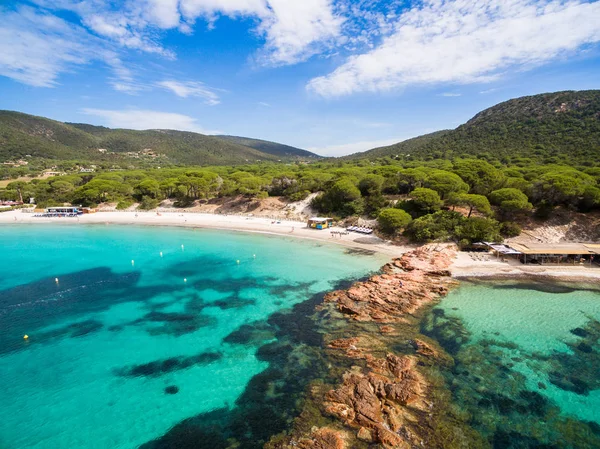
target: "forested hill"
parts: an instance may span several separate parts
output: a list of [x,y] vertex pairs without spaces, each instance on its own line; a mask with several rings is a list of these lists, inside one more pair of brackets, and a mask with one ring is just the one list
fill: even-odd
[[297,157],[305,159],[309,158],[312,159],[320,158],[320,156],[306,150],[305,150],[279,143],[268,141],[243,137],[224,135],[219,135],[214,137],[249,147],[260,151],[266,153],[281,157]]
[[233,165],[259,161],[267,161],[307,159],[311,154],[275,154],[271,151],[264,151],[232,141],[191,132],[168,130],[153,130],[139,131],[123,129],[113,129],[85,124],[64,123],[44,118],[12,111],[0,111],[0,162],[21,159],[28,155],[35,158],[62,160],[70,160],[134,162],[138,160],[153,160],[165,164],[188,165]]
[[518,163],[520,158],[529,158],[539,162],[552,163],[586,164],[597,161],[600,157],[600,89],[587,91],[565,91],[518,98],[501,103],[479,113],[466,123],[453,130],[430,134],[389,146],[351,155],[352,159],[402,155],[420,159],[452,159],[456,157],[478,157],[490,160],[499,160],[507,164]]

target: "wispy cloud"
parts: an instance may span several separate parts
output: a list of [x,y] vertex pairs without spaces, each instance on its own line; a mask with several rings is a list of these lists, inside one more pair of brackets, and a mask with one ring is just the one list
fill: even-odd
[[90,108],[86,108],[81,111],[87,115],[95,116],[101,118],[102,124],[112,128],[120,128],[140,130],[159,129],[167,129],[196,132],[204,134],[220,134],[222,131],[214,130],[208,130],[199,125],[195,118],[182,114],[149,110],[136,109],[116,110],[110,110]]
[[258,102],[258,105],[265,107],[270,107],[272,106],[268,103],[264,102]]
[[74,70],[76,67],[88,64],[94,60],[104,62],[112,71],[115,79],[129,79],[129,75],[124,68],[117,54],[99,39],[92,36],[82,27],[75,25],[53,15],[38,11],[33,8],[22,6],[14,10],[0,9],[0,74],[26,84],[38,87],[52,87],[58,85],[58,77],[62,73]]
[[479,94],[487,94],[492,93],[498,90],[498,88],[489,88],[491,89],[487,89],[479,92]]
[[446,97],[459,97],[463,95],[459,93],[448,92],[443,93],[439,94],[439,96]]
[[220,99],[215,90],[200,82],[181,82],[173,80],[167,80],[156,83],[158,86],[171,91],[181,98],[196,97],[202,98],[206,104],[212,106],[220,104]]
[[386,91],[414,84],[469,83],[490,81],[499,77],[512,67],[528,68],[546,63],[566,53],[579,49],[586,44],[600,42],[600,2],[537,0],[426,0],[402,14],[395,24],[395,31],[372,50],[357,56],[353,56],[330,74],[315,78],[308,83],[308,89],[326,97],[333,97],[368,91]]

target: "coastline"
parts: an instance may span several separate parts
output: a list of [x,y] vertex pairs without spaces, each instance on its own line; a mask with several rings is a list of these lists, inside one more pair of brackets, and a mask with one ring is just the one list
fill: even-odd
[[305,222],[289,220],[281,220],[255,216],[250,216],[181,212],[162,212],[158,216],[156,212],[128,212],[124,211],[102,212],[81,215],[77,218],[53,218],[35,217],[30,213],[24,213],[19,210],[0,213],[0,225],[40,224],[73,225],[129,225],[152,226],[173,226],[204,229],[209,229],[266,234],[310,240],[319,242],[335,244],[358,250],[378,253],[392,257],[397,257],[414,248],[406,246],[398,246],[373,236],[368,236],[352,233],[345,235],[338,235],[332,236],[331,232],[341,232],[346,230],[339,227],[324,230],[308,229]]

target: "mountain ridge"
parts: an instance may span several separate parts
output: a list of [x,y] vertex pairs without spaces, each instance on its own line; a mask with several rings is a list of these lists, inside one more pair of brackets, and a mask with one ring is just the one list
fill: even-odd
[[[260,141],[265,145],[270,144],[269,151],[264,151],[226,139],[187,131],[160,129],[144,130],[116,129],[82,123],[71,123],[58,121],[15,111],[0,110],[0,162],[24,158],[28,156],[47,159],[66,160],[135,162],[134,159],[142,158],[159,160],[164,163],[176,165],[237,165],[262,161],[299,160],[318,156],[297,148],[295,154],[281,150],[281,155],[277,153],[277,147],[294,148],[266,141]],[[240,138],[251,142],[258,139]]]
[[348,159],[374,158],[409,154],[416,159],[450,159],[458,157],[478,157],[508,161],[515,158],[527,158],[549,162],[557,162],[568,160],[586,163],[600,158],[600,90],[588,90],[584,91],[565,91],[541,94],[516,98],[499,103],[478,113],[465,123],[455,129],[428,134],[389,146],[376,148],[349,156]]

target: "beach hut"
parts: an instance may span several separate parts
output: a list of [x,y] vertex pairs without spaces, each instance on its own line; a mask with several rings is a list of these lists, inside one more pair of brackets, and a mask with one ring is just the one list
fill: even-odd
[[332,218],[320,217],[313,217],[309,218],[307,223],[307,227],[315,229],[319,229],[319,230],[331,228],[333,225],[333,220]]

